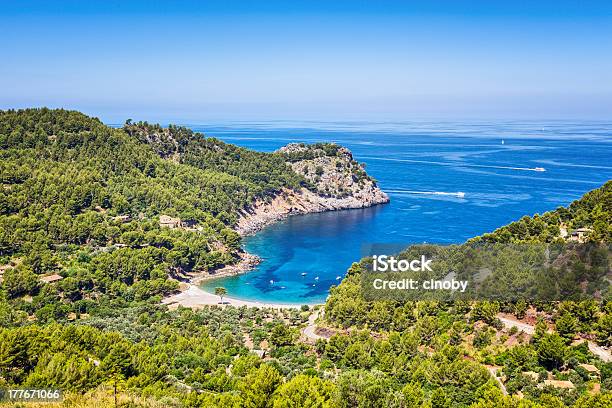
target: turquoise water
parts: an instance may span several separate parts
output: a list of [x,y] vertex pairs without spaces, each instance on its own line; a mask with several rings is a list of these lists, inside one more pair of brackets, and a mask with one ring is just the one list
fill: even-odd
[[[256,270],[247,274],[208,282],[203,287],[210,290],[217,286],[226,286],[229,296],[250,300],[305,304],[324,302],[330,286],[337,284],[350,265],[361,257],[361,245],[372,243],[408,244],[417,242],[456,243],[494,229],[526,215],[543,212],[567,204],[612,178],[612,123],[526,123],[436,124],[420,123],[386,124],[316,123],[298,124],[277,122],[240,124],[232,127],[196,126],[192,128],[231,143],[262,151],[272,151],[290,142],[334,141],[348,147],[358,161],[366,163],[367,172],[377,179],[381,188],[389,194],[392,203],[372,208],[296,216],[271,226],[244,240],[244,249],[264,259]],[[453,195],[426,194],[422,192],[465,193],[464,198]],[[544,172],[529,170],[537,167],[546,168]]]

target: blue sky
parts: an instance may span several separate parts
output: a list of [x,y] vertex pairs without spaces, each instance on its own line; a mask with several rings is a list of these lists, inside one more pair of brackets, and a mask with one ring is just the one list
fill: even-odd
[[30,106],[68,107],[81,110],[111,122],[121,122],[127,118],[187,122],[291,119],[296,120],[323,120],[518,119],[612,119],[612,2],[606,1],[376,1],[221,1],[217,2],[105,1],[26,1],[0,1],[0,24],[2,59],[0,65],[0,109]]

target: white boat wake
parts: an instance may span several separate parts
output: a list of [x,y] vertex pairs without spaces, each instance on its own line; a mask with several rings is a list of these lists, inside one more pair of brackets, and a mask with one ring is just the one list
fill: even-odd
[[401,190],[385,190],[386,192],[391,193],[417,194],[420,195],[433,195],[448,196],[452,196],[460,198],[464,198],[466,193],[462,192],[451,192],[429,191],[423,191]]
[[490,165],[483,165],[464,163],[448,163],[432,161],[421,160],[388,158],[382,157],[362,156],[363,159],[404,162],[413,163],[429,164],[446,166],[459,167],[485,168],[498,169],[502,169],[520,171],[546,172],[546,169],[542,167],[536,167],[532,168],[522,167],[500,166]]

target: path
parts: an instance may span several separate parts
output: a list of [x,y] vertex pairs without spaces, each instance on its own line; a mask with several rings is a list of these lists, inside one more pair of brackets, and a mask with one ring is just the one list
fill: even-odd
[[[506,328],[516,327],[526,333],[531,335],[535,333],[535,326],[524,323],[510,318],[498,316],[498,317]],[[610,351],[590,341],[587,341],[590,352],[594,354],[599,357],[602,361],[607,362],[612,362],[612,356]]]
[[497,381],[500,387],[503,394],[504,395],[508,395],[507,389],[506,388],[502,380],[498,377],[497,376],[497,371],[501,368],[499,367],[493,366],[489,366],[487,365],[486,367],[495,380]]
[[588,347],[591,352],[596,355],[602,360],[607,363],[612,361],[612,356],[609,351],[598,345],[592,342],[588,341]]
[[326,339],[326,337],[316,334],[316,321],[318,317],[324,313],[323,308],[321,308],[313,312],[309,317],[307,324],[302,332],[306,338],[310,340],[315,341],[319,339]]
[[535,326],[512,319],[504,317],[502,317],[498,315],[498,317],[505,327],[509,329],[513,327],[517,327],[518,329],[523,331],[524,333],[532,335],[535,333]]

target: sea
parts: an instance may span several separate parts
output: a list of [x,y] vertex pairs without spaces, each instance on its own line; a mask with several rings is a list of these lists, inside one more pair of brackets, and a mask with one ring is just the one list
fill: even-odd
[[354,123],[280,122],[234,123],[228,126],[210,125],[189,125],[194,131],[254,150],[271,152],[291,142],[334,142],[349,148],[357,161],[364,163],[367,171],[390,197],[391,203],[368,208],[294,216],[270,226],[243,240],[244,249],[262,258],[262,263],[249,273],[205,282],[202,287],[209,292],[220,286],[227,288],[229,297],[262,302],[293,304],[323,304],[332,285],[338,285],[349,267],[364,255],[364,248],[386,243],[399,247],[417,243],[460,243],[471,237],[485,233],[525,216],[548,211],[568,204],[612,178],[612,122],[584,122],[554,121],[457,123],[453,122]]

